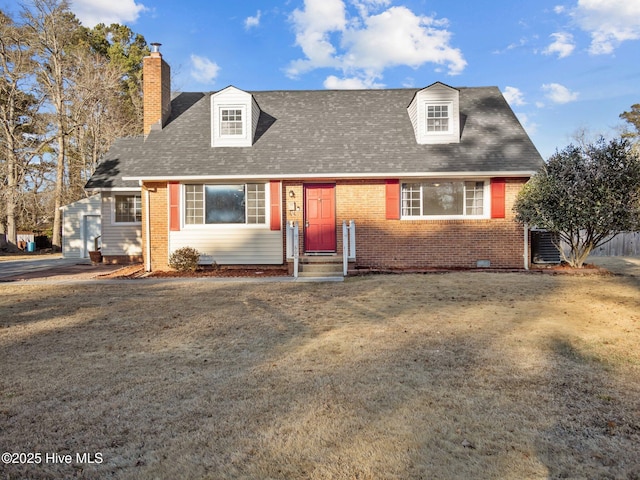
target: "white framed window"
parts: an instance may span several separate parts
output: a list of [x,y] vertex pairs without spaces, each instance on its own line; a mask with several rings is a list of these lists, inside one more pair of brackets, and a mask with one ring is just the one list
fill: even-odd
[[452,130],[452,104],[447,102],[448,103],[426,103],[426,133],[429,134],[450,133]]
[[224,107],[220,109],[220,136],[227,137],[231,136],[236,137],[244,135],[244,108],[240,107],[236,107],[230,108]]
[[487,202],[488,196],[488,182],[481,180],[455,180],[446,179],[442,180],[433,180],[409,183],[403,183],[401,190],[401,212],[402,218],[416,219],[414,218],[435,219],[458,218],[487,218],[489,209]]
[[221,184],[205,185],[201,184],[185,185],[184,191],[185,199],[184,219],[186,225],[210,224],[210,225],[233,224],[262,225],[267,223],[266,200],[266,187],[264,183],[256,183],[254,184]]
[[141,195],[130,194],[132,195],[115,195],[114,212],[114,223],[141,223],[142,217]]

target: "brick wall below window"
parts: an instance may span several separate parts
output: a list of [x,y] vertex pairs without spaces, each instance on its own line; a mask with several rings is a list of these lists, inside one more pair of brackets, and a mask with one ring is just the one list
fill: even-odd
[[[445,220],[387,220],[385,198],[386,180],[336,181],[336,217],[338,240],[338,253],[342,253],[342,221],[355,220],[356,226],[357,268],[427,268],[434,267],[475,268],[479,260],[489,260],[491,268],[522,268],[524,241],[522,226],[515,222],[512,207],[518,192],[525,183],[525,179],[507,179],[506,186],[505,219]],[[286,193],[293,189],[298,204],[304,209],[302,194],[302,182],[286,182],[283,189]],[[302,227],[303,211],[299,212],[294,216],[287,211],[285,220],[298,220]],[[300,244],[304,250],[302,228],[301,227]]]

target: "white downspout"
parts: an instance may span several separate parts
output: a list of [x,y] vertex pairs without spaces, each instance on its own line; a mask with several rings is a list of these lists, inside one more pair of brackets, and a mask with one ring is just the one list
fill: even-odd
[[146,242],[145,269],[147,272],[151,272],[151,257],[150,226],[150,197],[149,190],[145,188],[145,232]]
[[525,270],[529,270],[529,237],[528,226],[525,222],[524,227],[524,252],[523,256],[524,260],[524,266]]

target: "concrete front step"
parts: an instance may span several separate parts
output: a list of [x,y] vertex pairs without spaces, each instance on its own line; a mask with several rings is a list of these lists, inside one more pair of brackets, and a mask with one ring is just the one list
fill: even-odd
[[316,277],[320,278],[331,277],[343,277],[343,270],[342,257],[336,256],[305,256],[300,258],[299,267],[299,277]]
[[337,272],[329,272],[299,271],[298,276],[308,278],[326,278],[343,277],[343,271]]

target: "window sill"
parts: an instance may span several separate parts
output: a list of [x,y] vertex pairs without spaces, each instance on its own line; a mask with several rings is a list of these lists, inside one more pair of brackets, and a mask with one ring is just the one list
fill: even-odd
[[416,221],[420,222],[455,221],[471,221],[486,220],[490,220],[490,217],[485,215],[479,216],[454,216],[448,215],[450,216],[401,216],[401,221]]

